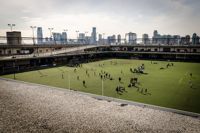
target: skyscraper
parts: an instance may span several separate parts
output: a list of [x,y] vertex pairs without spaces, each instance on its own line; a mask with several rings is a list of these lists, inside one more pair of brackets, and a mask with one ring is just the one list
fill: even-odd
[[98,40],[101,41],[102,39],[102,34],[99,34]]
[[62,32],[61,39],[62,44],[67,44],[67,33],[66,32]]
[[99,34],[98,39],[98,44],[103,44],[103,38],[102,34]]
[[42,44],[43,42],[43,36],[42,27],[37,27],[37,44]]
[[92,44],[96,44],[96,27],[93,27],[92,30],[91,38],[91,42]]
[[85,37],[85,33],[79,33],[78,42],[82,43],[83,44],[87,43],[86,42]]
[[149,44],[150,43],[149,39],[148,34],[143,34],[142,37],[142,43],[145,44]]
[[157,30],[154,30],[153,34],[152,41],[153,44],[157,44],[160,38],[160,35],[159,35]]
[[198,44],[199,44],[199,35],[198,37],[196,33],[194,33],[192,37],[192,43],[193,45]]
[[128,43],[131,44],[136,44],[137,42],[137,34],[135,33],[129,32],[128,35]]
[[121,35],[119,33],[117,36],[117,40],[118,44],[121,44]]
[[61,44],[61,40],[62,36],[61,33],[53,33],[53,35],[54,43],[59,44]]

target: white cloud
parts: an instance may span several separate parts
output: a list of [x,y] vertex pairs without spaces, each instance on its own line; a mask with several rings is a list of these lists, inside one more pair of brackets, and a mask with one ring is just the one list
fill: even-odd
[[50,0],[23,0],[17,1],[11,0],[1,1],[0,16],[0,34],[2,35],[7,28],[8,30],[7,23],[16,23],[16,30],[23,30],[25,35],[32,35],[29,29],[30,25],[42,26],[44,30],[45,35],[49,35],[48,27],[54,27],[56,31],[60,32],[64,29],[69,29],[69,33],[71,37],[75,37],[75,30],[79,29],[78,30],[82,32],[91,31],[92,26],[96,26],[99,33],[106,33],[106,35],[115,34],[121,33],[123,35],[127,32],[131,31],[138,33],[140,38],[142,33],[147,33],[151,36],[154,29],[158,29],[161,33],[172,34],[182,34],[180,35],[190,34],[193,32],[200,34],[200,30],[199,26],[200,20],[200,15],[196,12],[199,11],[198,3],[199,5],[200,3],[198,0],[171,0],[167,1],[153,0],[100,0],[102,1],[96,0],[56,0],[58,1]]

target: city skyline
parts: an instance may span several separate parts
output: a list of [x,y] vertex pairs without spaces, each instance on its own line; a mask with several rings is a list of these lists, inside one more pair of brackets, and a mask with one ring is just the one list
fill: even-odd
[[0,23],[0,35],[3,36],[5,35],[6,31],[9,31],[8,23],[12,23],[17,25],[12,29],[18,31],[22,31],[22,36],[32,36],[32,32],[30,26],[33,25],[39,27],[43,27],[43,31],[44,37],[49,36],[48,27],[53,27],[54,28],[53,32],[63,32],[63,29],[68,29],[69,38],[75,38],[77,29],[80,33],[89,32],[88,35],[91,34],[91,27],[97,27],[97,32],[101,34],[105,33],[105,36],[116,35],[121,34],[122,36],[126,33],[131,32],[137,33],[138,37],[141,38],[143,33],[147,33],[151,38],[154,30],[158,30],[162,34],[179,35],[184,36],[188,34],[191,35],[194,33],[200,34],[200,29],[199,25],[200,21],[200,15],[197,13],[199,10],[200,1],[196,0],[168,0],[170,1],[146,0],[137,1],[135,0],[127,0],[123,1],[117,0],[100,1],[94,0],[93,1],[89,0],[84,1],[76,0],[75,1],[69,0],[66,1],[62,0],[54,1],[50,0],[38,1],[28,1],[22,0],[18,2],[11,0],[1,1],[0,16],[1,14]]

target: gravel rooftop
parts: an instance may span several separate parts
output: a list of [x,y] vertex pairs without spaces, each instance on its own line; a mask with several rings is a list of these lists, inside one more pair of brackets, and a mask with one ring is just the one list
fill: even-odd
[[200,119],[169,112],[136,106],[132,105],[120,106],[121,103],[104,101],[95,99],[90,96],[81,94],[73,91],[57,89],[50,87],[20,82],[8,81],[0,79],[0,133],[17,132],[21,133],[26,132],[63,132],[83,132],[90,133],[94,132],[125,133],[149,132],[162,133],[168,132],[173,133],[200,133]]

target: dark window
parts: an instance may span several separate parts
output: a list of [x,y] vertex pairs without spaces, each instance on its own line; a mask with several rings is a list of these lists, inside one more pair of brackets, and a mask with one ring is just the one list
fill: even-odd
[[193,49],[193,52],[196,53],[197,51],[197,49]]
[[163,48],[163,52],[170,52],[170,48]]
[[17,54],[20,54],[20,50],[17,50]]

